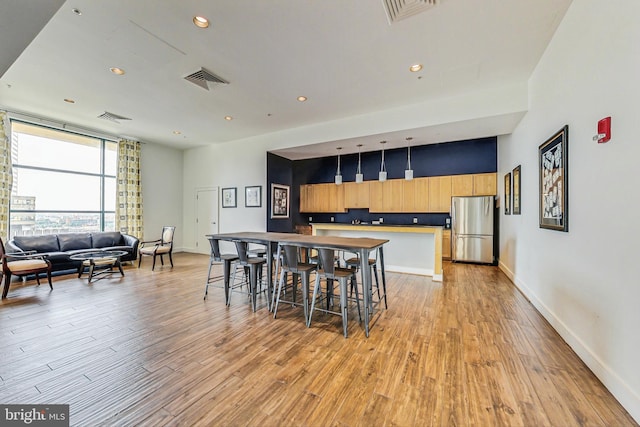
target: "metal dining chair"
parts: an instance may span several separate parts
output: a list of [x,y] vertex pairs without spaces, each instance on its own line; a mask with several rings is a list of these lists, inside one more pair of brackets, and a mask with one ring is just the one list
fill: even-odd
[[[350,281],[355,292],[355,299],[360,320],[361,320],[360,299],[357,284],[356,273],[354,269],[336,267],[335,262],[335,250],[326,248],[317,248],[318,252],[320,266],[317,271],[315,285],[311,303],[311,307],[306,327],[310,327],[314,310],[341,316],[343,325],[343,332],[345,339],[348,335],[347,329],[348,311],[348,282]],[[322,277],[327,279],[327,288],[325,292],[325,296],[327,303],[327,309],[323,308],[322,305],[316,306]],[[332,304],[330,303],[333,297],[333,280],[338,281],[339,285],[340,311],[332,310]]]
[[[232,266],[238,259],[237,254],[221,254],[219,241],[212,237],[208,236],[211,248],[208,272],[205,287],[204,299],[206,300],[209,286],[223,287],[225,291],[225,304],[229,297],[229,286],[230,274]],[[211,276],[211,272],[216,265],[223,265],[223,274]],[[223,286],[219,286],[221,282]]]
[[[317,265],[313,264],[300,262],[300,255],[298,246],[280,244],[277,252],[282,253],[280,269],[280,280],[275,295],[276,300],[273,308],[274,316],[276,319],[278,307],[281,302],[290,304],[294,306],[301,305],[296,300],[298,279],[301,278],[302,286],[302,302],[305,324],[307,324],[309,311],[308,301],[310,278],[311,273],[316,270]],[[287,300],[283,299],[281,295],[288,290],[290,291],[291,299]],[[290,287],[288,284],[287,275],[292,274],[292,281]]]
[[[262,257],[249,257],[248,252],[248,243],[243,241],[235,240],[234,242],[237,250],[238,258],[237,264],[249,270],[249,283],[252,306],[253,311],[255,312],[257,308],[257,290],[259,275],[261,280],[262,269],[266,262],[266,259]],[[227,305],[230,305],[232,294],[235,288],[236,288],[242,284],[238,285],[235,280],[236,273],[237,269],[233,273],[232,283],[229,289],[227,300]]]

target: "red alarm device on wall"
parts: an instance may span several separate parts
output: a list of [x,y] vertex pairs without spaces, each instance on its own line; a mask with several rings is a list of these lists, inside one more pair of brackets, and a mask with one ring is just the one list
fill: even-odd
[[611,138],[611,117],[607,117],[598,121],[598,134],[593,138],[599,143],[604,143],[608,142]]

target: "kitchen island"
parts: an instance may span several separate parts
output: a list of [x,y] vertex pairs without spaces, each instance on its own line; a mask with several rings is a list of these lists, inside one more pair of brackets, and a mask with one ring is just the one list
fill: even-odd
[[442,226],[396,225],[390,225],[320,223],[311,225],[313,235],[352,237],[368,237],[389,240],[389,242],[385,247],[385,270],[406,273],[431,276],[434,281],[443,281],[442,262]]

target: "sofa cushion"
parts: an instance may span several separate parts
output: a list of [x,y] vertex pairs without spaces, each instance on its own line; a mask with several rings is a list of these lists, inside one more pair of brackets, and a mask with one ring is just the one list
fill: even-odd
[[121,233],[116,231],[117,232],[97,232],[92,234],[92,240],[93,248],[102,248],[116,246],[121,244],[122,237]]
[[43,235],[41,236],[15,236],[13,240],[18,247],[24,251],[35,251],[39,253],[50,252],[56,252],[60,251],[57,235]]
[[91,234],[87,233],[66,233],[64,234],[59,234],[58,239],[61,251],[66,251],[82,249],[92,249],[92,243]]

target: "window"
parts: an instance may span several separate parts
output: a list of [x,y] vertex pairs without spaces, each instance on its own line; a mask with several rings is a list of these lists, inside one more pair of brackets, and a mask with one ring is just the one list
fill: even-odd
[[13,183],[10,210],[10,236],[23,235],[35,235],[70,232],[115,231],[116,176],[117,164],[117,142],[12,120],[11,145],[13,172]]

